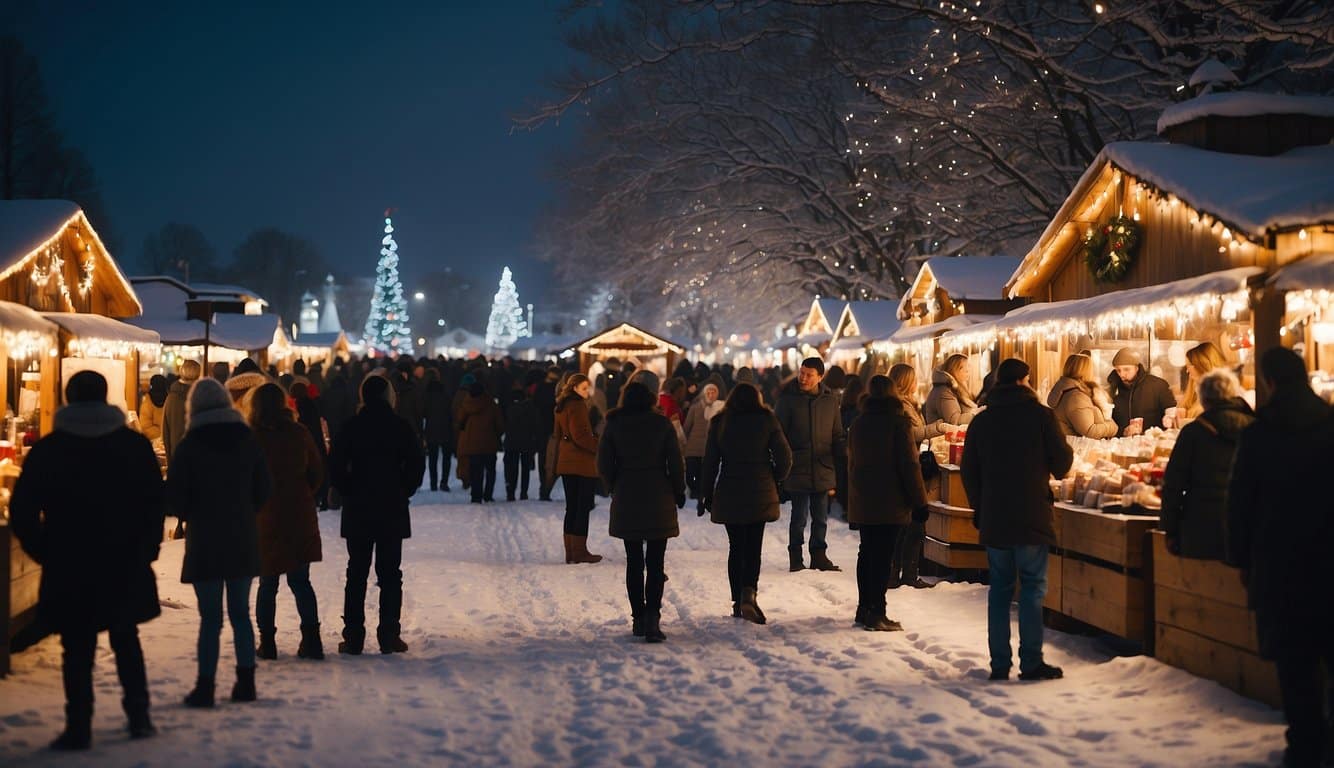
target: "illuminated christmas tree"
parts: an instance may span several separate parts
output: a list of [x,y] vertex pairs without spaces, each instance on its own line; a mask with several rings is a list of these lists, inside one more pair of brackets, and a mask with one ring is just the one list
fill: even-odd
[[523,309],[519,302],[516,288],[510,268],[504,267],[498,290],[494,297],[486,335],[486,342],[491,349],[499,351],[507,349],[528,332]]
[[413,352],[413,347],[406,301],[398,271],[397,245],[393,237],[394,230],[390,216],[390,211],[386,211],[384,233],[370,309],[364,332],[364,338],[366,346],[382,353],[409,354]]

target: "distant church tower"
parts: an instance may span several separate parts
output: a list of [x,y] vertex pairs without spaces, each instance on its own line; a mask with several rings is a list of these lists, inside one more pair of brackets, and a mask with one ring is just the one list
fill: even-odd
[[301,307],[299,317],[299,331],[301,335],[317,333],[319,326],[319,300],[309,292],[305,292],[301,299]]
[[336,305],[334,277],[330,273],[326,278],[324,289],[323,310],[318,323],[318,333],[337,333],[342,330],[341,323]]

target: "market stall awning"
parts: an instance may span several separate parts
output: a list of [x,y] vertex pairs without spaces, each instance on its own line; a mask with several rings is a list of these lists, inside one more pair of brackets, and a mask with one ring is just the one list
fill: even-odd
[[1334,290],[1334,253],[1324,253],[1310,256],[1282,267],[1271,276],[1269,282],[1278,289],[1285,291],[1308,290]]
[[862,336],[850,336],[842,337],[831,345],[831,351],[838,351],[861,350],[872,340]]
[[130,351],[134,351],[155,360],[160,350],[160,338],[157,332],[104,316],[84,313],[63,313],[52,312],[41,314],[71,335],[70,352],[84,357],[126,357]]
[[901,328],[889,337],[888,341],[893,344],[906,344],[942,335],[948,332],[971,328],[978,325],[998,320],[1002,316],[992,315],[965,315],[956,315],[939,322],[917,326],[906,326]]
[[0,300],[0,342],[7,348],[9,357],[29,357],[37,353],[42,353],[56,345],[58,337],[58,326],[43,317],[42,314],[23,305]]

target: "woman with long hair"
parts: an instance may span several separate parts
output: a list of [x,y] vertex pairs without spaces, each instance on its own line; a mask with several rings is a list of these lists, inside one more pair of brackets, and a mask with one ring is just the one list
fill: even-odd
[[[917,373],[912,366],[905,364],[896,364],[889,370],[889,397],[898,401],[909,426],[910,434],[914,446],[933,437],[943,434],[945,422],[940,420],[926,424],[918,403]],[[934,585],[920,578],[920,561],[925,539],[925,520],[912,519],[901,527],[890,561],[889,588],[896,588],[904,584],[917,589],[930,588]]]
[[629,383],[622,390],[620,406],[609,413],[597,453],[597,467],[611,495],[609,531],[611,537],[623,539],[626,553],[626,587],[632,615],[632,633],[654,643],[666,640],[660,628],[661,605],[665,579],[665,553],[668,539],[679,535],[677,512],[685,503],[684,467],[674,428],[665,416],[656,412],[654,394],[640,383]]
[[592,392],[592,383],[584,374],[572,374],[563,381],[557,399],[553,436],[556,442],[555,473],[562,478],[566,507],[564,521],[565,558],[567,563],[598,563],[603,556],[588,552],[587,545],[590,512],[593,508],[598,479],[596,460],[598,440],[593,431],[587,402]]
[[710,424],[701,479],[700,515],[709,512],[713,523],[725,525],[729,541],[728,574],[733,604],[732,615],[759,624],[768,621],[756,601],[765,523],[779,520],[780,512],[777,484],[786,478],[792,467],[792,453],[774,412],[764,405],[758,389],[752,384],[738,383],[728,396],[724,409]]
[[893,384],[887,376],[875,376],[868,383],[860,414],[852,424],[848,441],[849,495],[848,522],[857,525],[860,538],[857,567],[859,601],[855,621],[869,631],[894,631],[903,629],[899,623],[887,617],[885,594],[891,582],[891,569],[903,530],[911,523],[924,525],[928,514],[926,495],[907,407],[893,395]]
[[926,422],[942,421],[946,424],[960,425],[969,423],[979,408],[967,390],[968,358],[961,354],[952,354],[943,363],[932,375],[932,388],[922,406],[923,416]]
[[272,483],[272,493],[260,510],[258,518],[260,574],[256,603],[256,617],[260,638],[257,654],[260,659],[276,659],[276,602],[280,576],[286,574],[288,586],[295,599],[300,622],[301,639],[297,654],[299,658],[323,659],[317,599],[310,581],[310,564],[323,559],[316,498],[324,482],[324,459],[307,427],[297,423],[279,386],[269,382],[257,388],[251,396],[250,426],[265,456]]
[[929,424],[925,421],[920,406],[918,392],[918,381],[916,370],[910,365],[901,363],[892,366],[887,375],[891,383],[892,394],[904,405],[905,415],[910,419],[914,441],[919,442],[944,434],[944,420],[938,420]]
[[1100,403],[1103,396],[1098,384],[1092,358],[1083,354],[1073,354],[1066,358],[1062,371],[1062,376],[1053,387],[1047,398],[1047,403],[1053,410],[1065,434],[1099,439],[1115,437],[1119,431],[1115,422],[1108,418]]
[[1182,401],[1179,406],[1179,426],[1186,421],[1196,418],[1206,409],[1199,397],[1199,383],[1207,374],[1216,369],[1229,367],[1226,359],[1222,352],[1214,343],[1206,341],[1186,351],[1188,379]]

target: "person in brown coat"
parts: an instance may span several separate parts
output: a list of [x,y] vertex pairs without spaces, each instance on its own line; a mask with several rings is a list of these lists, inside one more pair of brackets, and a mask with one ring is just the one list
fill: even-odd
[[765,523],[778,521],[780,514],[778,487],[792,469],[793,455],[777,416],[763,404],[758,388],[750,384],[739,382],[729,395],[723,411],[711,421],[700,483],[699,515],[709,512],[712,522],[725,525],[729,541],[728,574],[733,604],[732,615],[761,625],[768,621],[756,601]]
[[472,503],[489,503],[494,501],[493,495],[496,482],[496,461],[504,429],[504,417],[500,408],[481,381],[474,381],[469,387],[467,396],[460,402],[456,414],[457,454],[467,459],[469,474],[469,485]]
[[666,640],[660,629],[660,612],[665,578],[664,565],[667,540],[679,535],[677,510],[685,505],[684,466],[675,430],[666,416],[655,412],[656,397],[642,384],[630,383],[623,389],[620,407],[609,412],[597,453],[597,467],[611,495],[609,535],[623,539],[627,558],[626,585],[632,613],[632,633],[653,644]]
[[1074,354],[1067,358],[1063,367],[1062,376],[1053,387],[1047,398],[1047,405],[1052,409],[1065,435],[1102,439],[1115,437],[1119,430],[1115,422],[1106,416],[1100,405],[1100,400],[1105,399],[1097,383],[1092,359],[1088,355]]
[[911,522],[925,523],[928,513],[926,494],[912,431],[913,425],[905,411],[905,404],[893,396],[893,384],[887,376],[876,375],[870,380],[860,413],[850,428],[848,458],[849,499],[848,522],[857,525],[860,538],[857,567],[859,601],[855,621],[869,631],[893,631],[903,629],[899,623],[887,618],[885,596],[890,580],[891,563],[901,530]]
[[592,392],[591,382],[583,374],[573,374],[565,380],[557,399],[553,437],[556,443],[555,473],[562,478],[566,507],[564,522],[566,563],[600,563],[602,556],[587,551],[589,515],[593,507],[598,477],[596,458],[598,439],[593,433],[587,401]]
[[297,654],[300,658],[323,659],[317,599],[309,577],[310,563],[322,560],[322,546],[315,497],[324,480],[323,458],[308,430],[296,422],[280,387],[272,382],[258,387],[251,397],[250,425],[264,454],[272,482],[272,492],[260,510],[257,523],[260,560],[260,575],[256,601],[256,621],[260,635],[257,658],[277,659],[275,616],[279,577],[286,573],[288,586],[295,598],[300,621],[301,639]]

